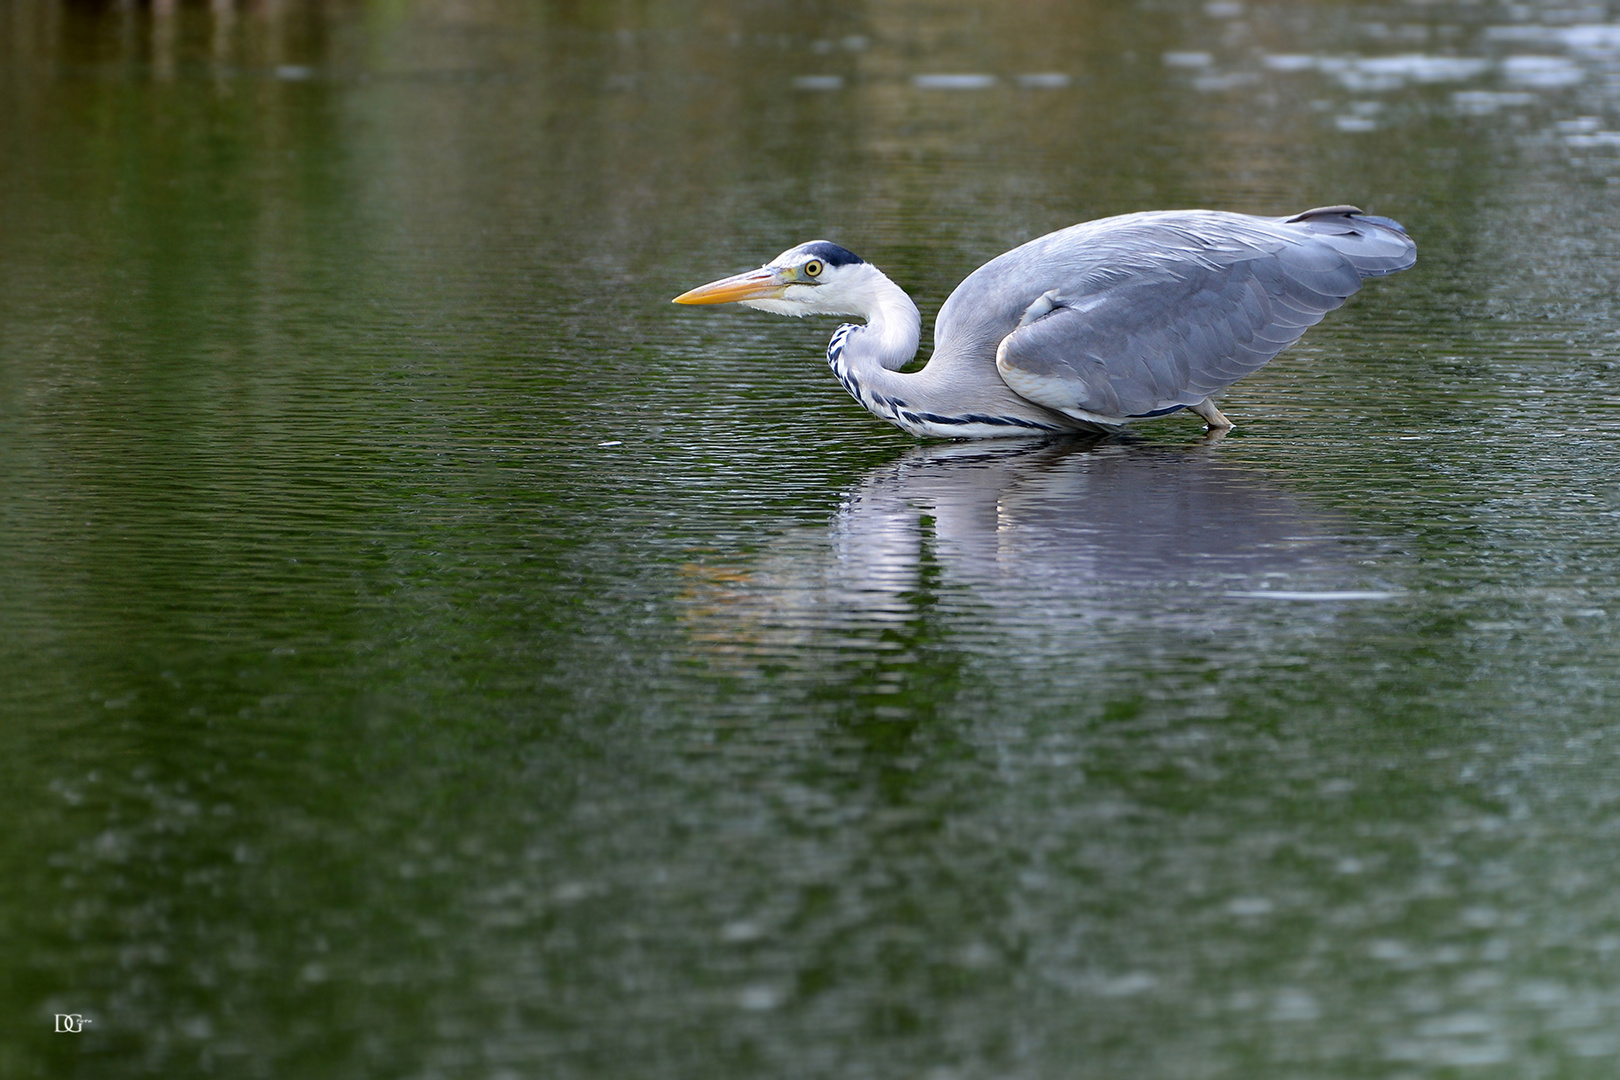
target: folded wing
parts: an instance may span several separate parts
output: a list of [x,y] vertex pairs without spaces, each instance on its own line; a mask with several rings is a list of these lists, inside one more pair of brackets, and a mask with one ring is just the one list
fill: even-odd
[[[1207,212],[1131,215],[1052,235],[1052,251],[1030,251],[1034,257],[1046,256],[1060,281],[1027,306],[1016,329],[1002,339],[995,355],[998,370],[1010,389],[1033,402],[1082,418],[1120,420],[1158,414],[1198,403],[1263,366],[1358,289],[1363,279],[1407,268],[1415,262],[1415,246],[1395,222],[1332,206],[1284,220]],[[1080,244],[1081,258],[1065,250],[1062,240],[1069,232],[1068,245]]]

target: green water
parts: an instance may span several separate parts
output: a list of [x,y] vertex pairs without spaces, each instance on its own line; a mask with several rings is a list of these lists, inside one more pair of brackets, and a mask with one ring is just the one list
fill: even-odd
[[[1620,227],[1620,11],[1484,4],[911,3],[394,3],[134,6],[0,0],[0,980],[0,1074],[6,1077],[1105,1078],[1612,1078],[1620,1068],[1620,531]],[[913,292],[926,317],[979,262],[1043,231],[1119,211],[1198,205],[1272,214],[1349,201],[1405,222],[1421,248],[1418,268],[1368,288],[1221,403],[1239,427],[1216,443],[1175,416],[1108,443],[921,444],[859,410],[820,359],[833,325],[667,303],[674,294],[818,236],[848,244]],[[58,1012],[89,1019],[79,1034],[52,1031]]]

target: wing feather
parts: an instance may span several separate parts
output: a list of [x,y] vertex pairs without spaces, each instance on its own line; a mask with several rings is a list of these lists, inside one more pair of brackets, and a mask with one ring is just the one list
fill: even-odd
[[1072,266],[1070,284],[1046,291],[1053,308],[1003,337],[997,349],[997,367],[1009,387],[1027,399],[1067,413],[1123,419],[1200,402],[1263,366],[1357,290],[1364,278],[1412,265],[1412,242],[1377,219],[1323,213],[1298,222],[1211,215],[1147,215],[1120,220],[1111,233],[1085,237],[1096,248],[1089,261]]

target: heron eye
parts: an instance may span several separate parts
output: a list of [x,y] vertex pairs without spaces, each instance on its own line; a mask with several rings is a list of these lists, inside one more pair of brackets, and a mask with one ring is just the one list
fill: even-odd
[[813,260],[805,264],[804,269],[806,274],[811,277],[819,276],[823,268],[821,261]]

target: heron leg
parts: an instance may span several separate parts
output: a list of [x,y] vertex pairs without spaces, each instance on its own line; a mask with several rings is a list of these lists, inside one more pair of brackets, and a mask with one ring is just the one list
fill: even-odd
[[1190,407],[1190,411],[1206,420],[1209,428],[1212,432],[1218,431],[1222,432],[1232,429],[1234,425],[1215,405],[1211,399],[1206,397],[1203,401]]

